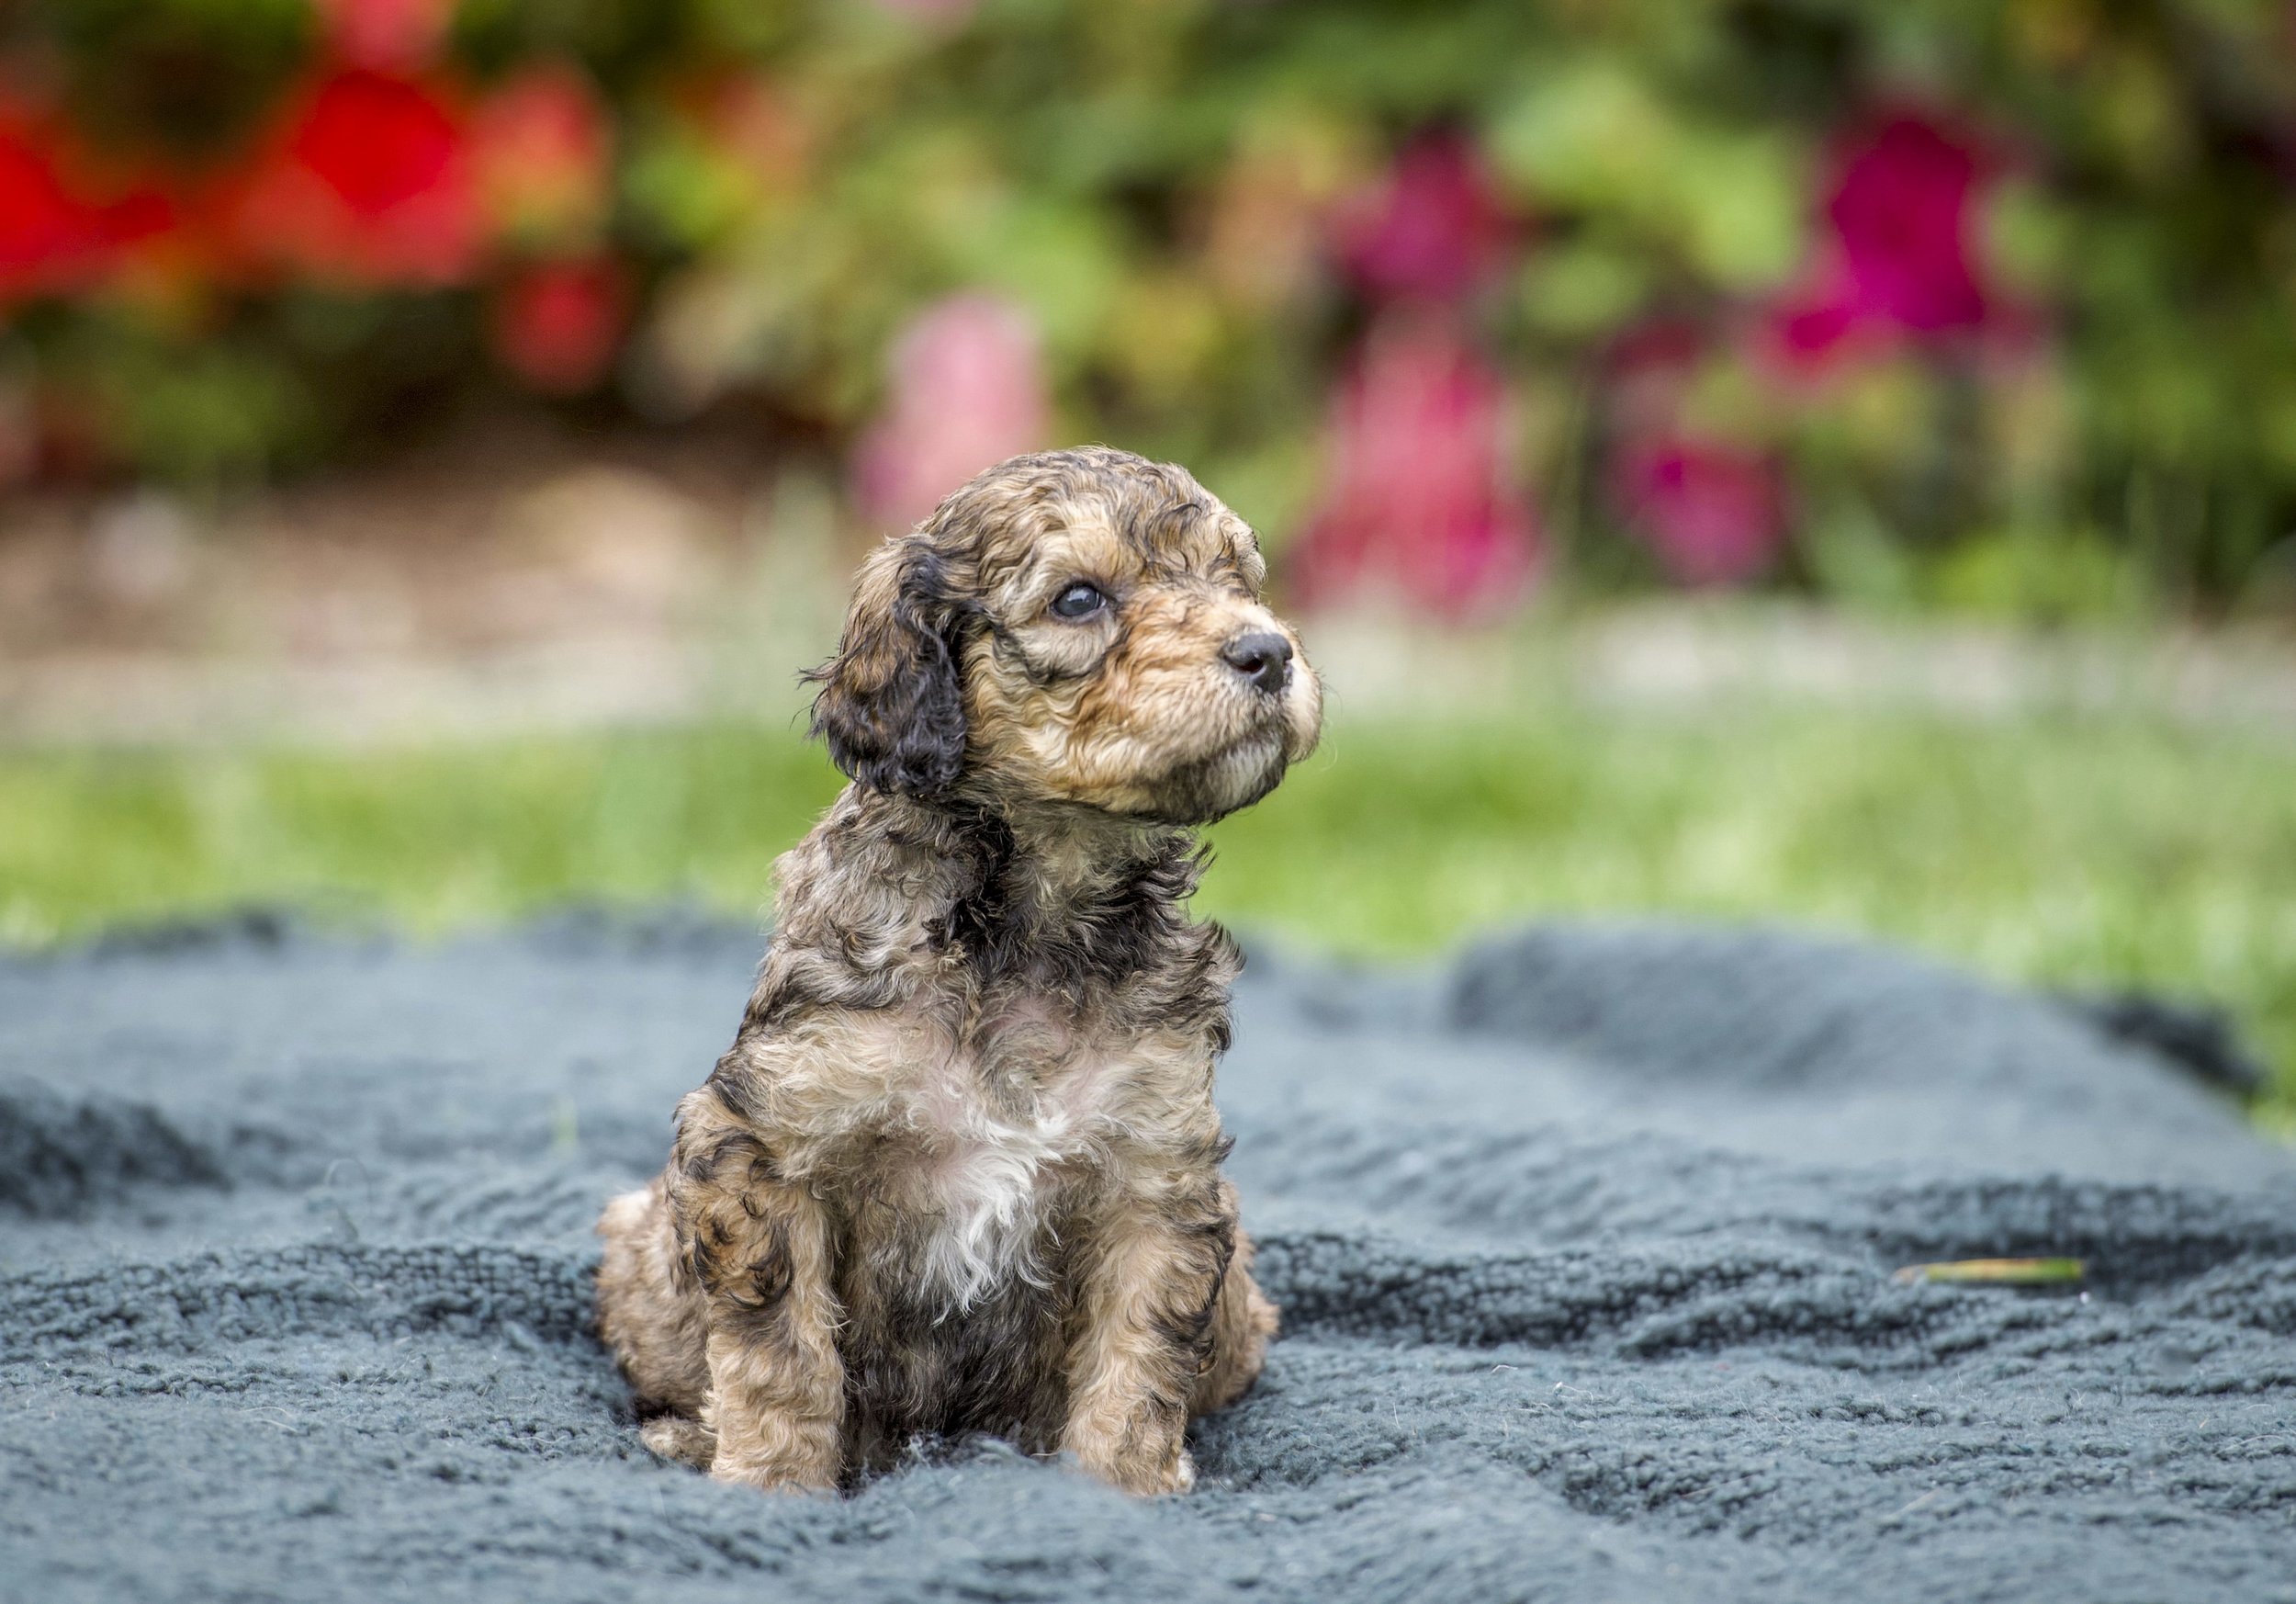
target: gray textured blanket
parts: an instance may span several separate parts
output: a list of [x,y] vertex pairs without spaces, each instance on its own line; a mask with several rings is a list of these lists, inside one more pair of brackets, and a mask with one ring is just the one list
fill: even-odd
[[[2296,1599],[2296,1156],[2269,1147],[2168,1060],[2072,1012],[1885,954],[1769,934],[1622,927],[1537,930],[1419,977],[1256,961],[1239,996],[1240,1040],[1221,1077],[1239,1181],[1288,1329],[1254,1395],[1197,1431],[1198,1493],[1141,1504],[985,1441],[940,1446],[849,1498],[770,1498],[651,1461],[636,1443],[619,1382],[587,1330],[590,1226],[601,1199],[660,1162],[670,1106],[730,1037],[756,941],[703,924],[573,921],[433,950],[321,940],[250,925],[0,965],[0,1593],[12,1599]],[[1897,1284],[1894,1266],[1998,1253],[2086,1256],[2084,1291]]]

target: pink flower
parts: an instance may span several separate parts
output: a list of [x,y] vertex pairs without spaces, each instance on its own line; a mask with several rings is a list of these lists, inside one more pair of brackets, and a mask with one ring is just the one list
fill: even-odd
[[1609,478],[1612,500],[1676,581],[1692,585],[1728,585],[1755,577],[1771,564],[1784,538],[1783,497],[1773,467],[1766,457],[1737,446],[1678,432],[1628,441],[1612,455]]
[[1985,325],[1991,309],[1972,258],[1973,213],[1982,175],[1978,152],[1925,120],[1902,116],[1887,121],[1844,153],[1825,210],[1830,234],[1811,282],[1773,313],[1772,337],[1790,361],[1823,362],[1849,345],[1908,338],[1928,341]]
[[1366,291],[1373,296],[1456,299],[1481,284],[1504,254],[1514,232],[1476,152],[1462,138],[1439,134],[1423,137],[1404,148],[1384,176],[1342,209],[1334,232],[1334,245],[1342,267]]
[[1050,410],[1036,331],[1027,313],[991,293],[965,292],[948,297],[921,312],[902,333],[891,352],[889,406],[858,440],[851,463],[856,502],[865,515],[883,523],[906,526],[930,513],[940,501],[985,467],[1042,445],[1050,429]]
[[334,55],[350,65],[386,71],[408,71],[430,62],[451,18],[455,0],[320,0],[319,6]]
[[623,333],[627,284],[619,264],[608,256],[543,263],[523,270],[504,286],[494,302],[491,324],[492,345],[499,359],[537,390],[549,394],[574,395],[594,389],[611,367]]
[[1328,488],[1293,554],[1292,579],[1309,604],[1390,593],[1409,604],[1454,616],[1494,613],[1520,596],[1537,565],[1539,535],[1506,462],[1507,402],[1500,378],[1446,319],[1390,317],[1374,326],[1335,393],[1330,420]]
[[230,207],[232,234],[244,256],[360,285],[400,283],[435,286],[464,280],[475,265],[481,231],[464,117],[451,96],[417,81],[356,69],[333,73],[293,107],[269,146],[259,154]]

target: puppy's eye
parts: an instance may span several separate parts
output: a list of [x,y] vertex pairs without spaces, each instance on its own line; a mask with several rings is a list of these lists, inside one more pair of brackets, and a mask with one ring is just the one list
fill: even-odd
[[1071,621],[1081,621],[1097,616],[1109,604],[1109,598],[1097,587],[1088,582],[1078,582],[1067,585],[1052,602],[1050,611],[1055,616]]

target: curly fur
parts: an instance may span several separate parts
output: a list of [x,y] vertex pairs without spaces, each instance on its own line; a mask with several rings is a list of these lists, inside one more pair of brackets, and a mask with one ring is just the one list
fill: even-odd
[[[1142,1493],[1189,1485],[1185,1421],[1235,1398],[1255,1380],[1277,1316],[1253,1282],[1211,1091],[1239,957],[1226,933],[1185,913],[1202,864],[1191,827],[1259,799],[1317,740],[1321,691],[1291,633],[1258,599],[1266,572],[1249,529],[1181,469],[1093,447],[1017,458],[982,474],[863,565],[838,652],[818,671],[814,728],[853,784],[778,868],[777,930],[736,1040],[706,1082],[680,1104],[671,1164],[649,1188],[614,1201],[602,1220],[601,1328],[638,1395],[650,1446],[760,1488],[823,1488],[894,1460],[916,1433],[989,1430]],[[1222,658],[1232,641],[1271,631],[1293,652],[1282,684],[1256,683]],[[1091,617],[1064,618],[1050,604],[1079,581],[1109,598]]]

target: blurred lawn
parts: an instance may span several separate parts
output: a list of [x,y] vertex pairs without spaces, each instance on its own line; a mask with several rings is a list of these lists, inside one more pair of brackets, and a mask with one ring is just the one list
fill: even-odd
[[[1786,919],[1892,937],[2002,977],[2090,985],[2143,984],[2230,1003],[2280,1070],[2273,1122],[2296,1121],[2296,742],[2234,729],[2182,729],[2124,718],[2031,718],[1998,723],[1809,707],[1664,712],[1546,706],[1485,723],[1344,725],[1267,805],[1221,826],[1202,910],[1314,947],[1379,955],[1433,953],[1495,922],[1549,913],[1663,909],[1705,917]],[[759,910],[771,860],[832,796],[838,780],[819,752],[786,730],[718,727],[544,737],[409,751],[34,752],[0,753],[0,938],[43,944],[105,926],[259,902],[288,902],[433,931],[502,920],[568,899],[691,898],[738,914]]]

